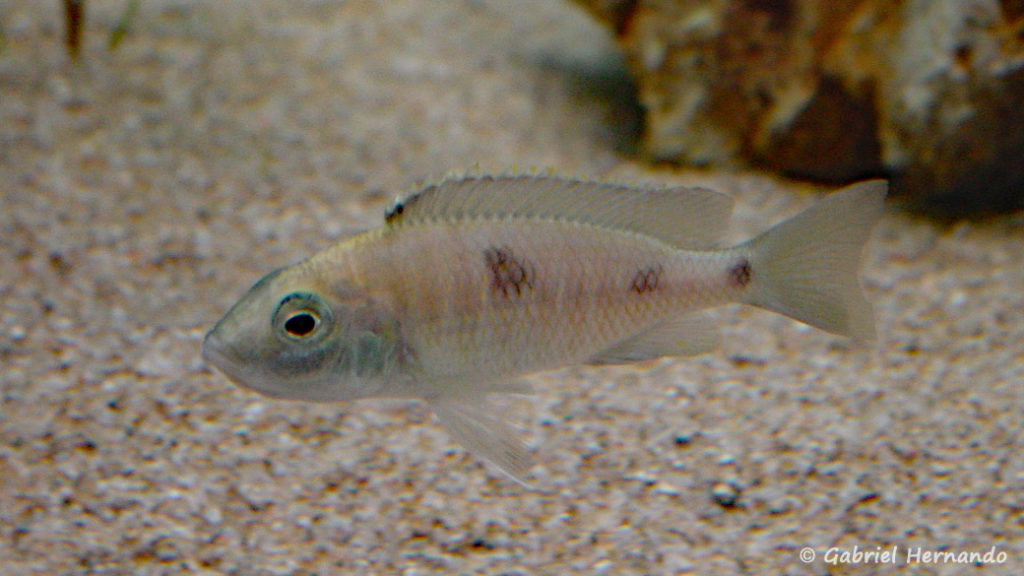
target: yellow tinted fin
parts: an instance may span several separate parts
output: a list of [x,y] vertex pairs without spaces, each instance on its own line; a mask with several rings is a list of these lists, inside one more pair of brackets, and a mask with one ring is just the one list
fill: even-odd
[[486,394],[443,394],[429,400],[430,404],[442,426],[455,440],[473,454],[491,462],[518,483],[529,487],[524,478],[532,465],[532,459],[525,444],[521,441],[515,428],[503,419],[497,406],[490,402]]
[[787,316],[830,332],[860,340],[871,340],[875,334],[872,308],[865,298],[858,280],[858,270],[864,246],[882,213],[888,184],[882,180],[871,180],[854,184],[832,194],[807,210],[780,224],[748,242],[735,248],[736,252],[749,258],[747,272],[750,284],[746,302]]
[[648,186],[638,187],[545,176],[509,175],[450,177],[431,185],[397,203],[387,212],[386,221],[394,225],[430,220],[529,218],[571,221],[646,235],[677,247],[696,250],[714,247],[726,229],[732,206],[732,198],[726,195],[701,188],[674,187],[670,188]]
[[589,361],[588,364],[625,364],[665,356],[689,356],[701,354],[716,349],[718,342],[718,333],[710,319],[706,314],[698,312],[688,314],[662,322],[643,332],[613,346]]

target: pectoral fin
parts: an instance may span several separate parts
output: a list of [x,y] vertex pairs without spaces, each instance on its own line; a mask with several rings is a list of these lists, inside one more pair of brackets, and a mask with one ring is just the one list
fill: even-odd
[[[532,466],[532,459],[526,446],[520,439],[516,429],[502,418],[499,407],[489,400],[487,394],[470,394],[466,395],[444,394],[429,401],[439,421],[454,439],[472,453],[493,463],[517,482],[529,487],[523,478]],[[523,393],[523,389],[513,389],[506,392]]]
[[718,345],[718,334],[713,324],[705,313],[691,313],[661,322],[641,333],[618,343],[599,354],[587,363],[592,364],[625,364],[665,356],[693,356],[713,350]]

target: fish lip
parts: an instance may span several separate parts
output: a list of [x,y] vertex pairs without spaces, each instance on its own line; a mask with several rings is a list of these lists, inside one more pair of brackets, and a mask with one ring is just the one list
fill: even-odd
[[222,347],[220,342],[216,341],[215,330],[212,330],[206,334],[203,340],[201,348],[201,356],[204,362],[211,367],[219,368],[221,361],[226,359],[224,354],[221,350]]
[[208,366],[221,372],[234,382],[242,383],[242,371],[237,362],[230,353],[229,347],[222,339],[218,337],[215,328],[208,333],[204,338],[201,349],[201,356],[203,360]]
[[232,383],[241,388],[250,390],[271,398],[287,398],[288,396],[273,386],[265,386],[262,379],[246,370],[243,365],[232,353],[231,347],[218,336],[214,327],[204,338],[201,350],[201,355],[205,363],[210,367],[220,372],[228,378]]

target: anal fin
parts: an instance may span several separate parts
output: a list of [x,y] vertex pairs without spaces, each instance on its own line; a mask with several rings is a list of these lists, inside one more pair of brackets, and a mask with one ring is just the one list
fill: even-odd
[[719,340],[717,331],[707,314],[699,312],[687,314],[661,322],[648,329],[605,350],[589,361],[588,364],[623,364],[667,356],[691,356],[701,354],[716,349]]

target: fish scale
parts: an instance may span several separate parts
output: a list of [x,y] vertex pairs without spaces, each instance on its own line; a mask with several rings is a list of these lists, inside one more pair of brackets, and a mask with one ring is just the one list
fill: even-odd
[[[438,377],[504,378],[582,361],[636,332],[638,326],[650,325],[668,313],[715,304],[713,289],[697,286],[701,279],[720,285],[711,275],[701,273],[705,261],[723,259],[717,254],[672,254],[670,248],[655,240],[631,234],[615,234],[569,222],[551,221],[534,222],[529,235],[522,231],[523,222],[495,222],[482,219],[463,228],[464,235],[473,241],[454,243],[440,241],[448,232],[448,224],[431,222],[398,231],[384,242],[408,247],[400,257],[378,253],[353,254],[365,267],[357,273],[371,286],[392,282],[393,292],[420,285],[427,289],[414,291],[415,297],[395,306],[394,315],[405,319],[404,330],[426,373]],[[492,288],[493,280],[481,254],[495,246],[507,248],[513,256],[529,263],[533,271],[532,286],[508,295]],[[666,267],[659,289],[638,295],[629,285],[640,269],[634,262],[659,262]],[[575,242],[580,247],[574,258],[565,256],[565,245]],[[576,311],[575,323],[547,321],[566,317],[566,310]],[[604,262],[603,267],[581,265],[590,262]],[[568,326],[576,338],[564,338]],[[462,346],[466,339],[475,343],[472,347]],[[453,356],[463,359],[454,368]]]
[[881,181],[860,182],[834,194],[808,210],[735,247],[716,246],[727,225],[732,199],[705,189],[637,187],[537,176],[483,176],[453,177],[425,187],[388,210],[383,227],[342,242],[297,265],[271,273],[252,288],[208,334],[203,343],[203,357],[239,384],[271,396],[316,401],[344,401],[372,397],[412,397],[429,401],[441,424],[463,445],[521,482],[532,464],[529,452],[487,397],[496,393],[525,393],[531,389],[522,376],[567,365],[620,363],[703,353],[715,348],[717,334],[702,309],[733,302],[763,307],[840,335],[866,341],[874,335],[872,312],[860,289],[857,274],[861,251],[882,211],[887,185]]

